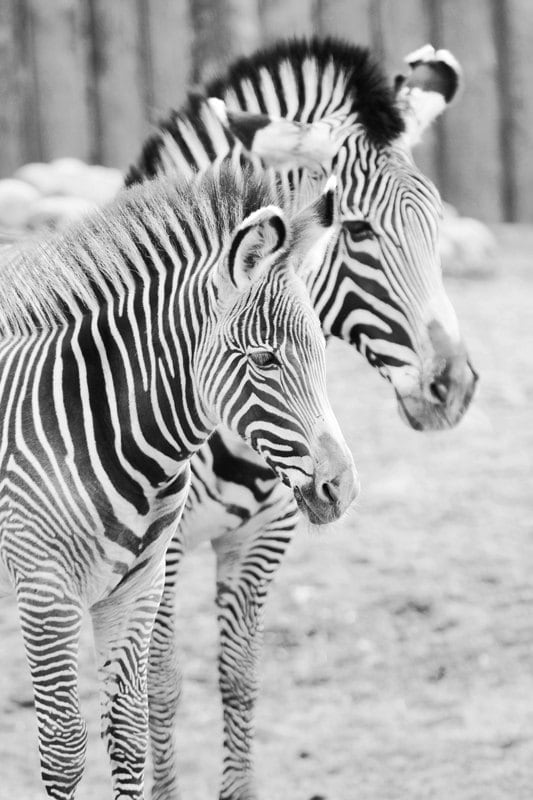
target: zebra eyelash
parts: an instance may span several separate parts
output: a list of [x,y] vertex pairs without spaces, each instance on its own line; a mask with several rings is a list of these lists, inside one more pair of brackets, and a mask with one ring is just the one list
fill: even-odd
[[365,356],[370,365],[379,369],[380,370],[385,367],[384,363],[378,355],[374,351],[367,349],[365,353]]
[[259,350],[257,351],[252,351],[247,354],[249,359],[255,367],[261,370],[271,370],[279,368],[280,363],[275,353],[269,350]]
[[362,241],[370,238],[374,238],[376,235],[370,223],[365,220],[344,220],[342,223],[342,228],[349,233],[352,240],[357,241]]

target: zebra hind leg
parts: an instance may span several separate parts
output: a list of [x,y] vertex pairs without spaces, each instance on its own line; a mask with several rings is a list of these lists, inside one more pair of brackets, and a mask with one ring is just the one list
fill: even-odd
[[148,710],[147,671],[149,644],[154,620],[160,600],[163,583],[163,562],[156,568],[137,571],[128,582],[128,577],[117,591],[91,608],[100,680],[102,736],[105,740],[111,763],[111,773],[115,800],[144,800],[144,774],[148,742]]
[[18,607],[27,657],[32,677],[38,728],[41,774],[48,796],[57,800],[71,800],[84,771],[87,736],[86,726],[80,712],[78,690],[78,647],[83,614],[80,602],[66,595],[59,579],[56,583],[40,584],[37,591],[34,583],[27,585],[23,582],[17,586]]
[[213,541],[217,556],[217,600],[220,643],[219,668],[219,682],[223,705],[224,737],[223,773],[219,800],[256,800],[258,796],[254,781],[253,756],[254,719],[258,688],[257,669],[262,646],[264,609],[269,586],[282,560],[295,528],[298,513],[292,508],[287,514],[240,543],[240,551],[236,559],[236,545],[237,531]]
[[183,552],[181,544],[175,534],[166,554],[165,585],[162,597],[155,620],[150,643],[148,676],[149,719],[153,772],[152,800],[178,800],[180,795],[177,780],[177,758],[175,744],[176,720],[182,685],[175,631],[175,594],[177,575]]

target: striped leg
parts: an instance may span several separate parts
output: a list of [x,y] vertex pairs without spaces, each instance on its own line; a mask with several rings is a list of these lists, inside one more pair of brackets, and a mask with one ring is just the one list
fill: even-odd
[[165,586],[155,620],[151,638],[148,673],[149,719],[154,781],[152,791],[152,800],[178,800],[179,792],[177,781],[177,758],[174,737],[175,727],[182,682],[175,636],[175,595],[177,575],[183,552],[181,543],[175,535],[166,553]]
[[144,772],[148,739],[147,671],[149,643],[154,620],[160,600],[164,577],[164,563],[161,559],[156,567],[144,568],[134,573],[117,591],[91,609],[101,685],[102,734],[106,741],[110,759],[115,800],[144,800]]
[[258,797],[254,784],[252,747],[253,743],[255,705],[258,693],[257,667],[262,645],[264,607],[269,586],[289,544],[297,522],[297,510],[292,504],[282,517],[266,526],[254,536],[239,537],[239,531],[212,541],[217,555],[217,599],[220,642],[219,679],[223,705],[224,725],[224,751],[223,772],[220,800],[254,800]]
[[60,580],[52,581],[39,585],[38,592],[34,581],[22,582],[17,587],[19,610],[26,651],[32,677],[38,726],[39,746],[42,776],[48,796],[57,800],[72,800],[75,790],[84,770],[87,734],[85,723],[80,714],[78,691],[78,647],[82,616],[80,602],[67,596]]

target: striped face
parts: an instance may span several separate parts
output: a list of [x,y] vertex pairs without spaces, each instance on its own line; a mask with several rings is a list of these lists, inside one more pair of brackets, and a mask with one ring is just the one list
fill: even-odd
[[461,69],[451,53],[426,46],[406,57],[410,70],[390,87],[368,52],[339,41],[314,39],[280,44],[232,66],[227,79],[209,85],[209,92],[226,103],[218,114],[249,151],[280,172],[280,181],[299,170],[295,185],[309,185],[333,171],[337,178],[341,200],[340,215],[341,231],[332,255],[310,279],[310,291],[326,335],[333,334],[351,343],[393,384],[403,418],[417,429],[449,427],[458,422],[472,398],[476,376],[469,365],[454,312],[441,283],[438,237],[441,202],[434,187],[416,168],[409,153],[431,123],[451,102],[460,84]]
[[435,187],[414,165],[408,153],[399,146],[381,148],[371,145],[362,133],[349,136],[337,156],[336,167],[340,191],[340,232],[327,264],[310,278],[310,293],[326,335],[334,335],[354,345],[394,387],[402,415],[411,426],[419,429],[442,428],[454,425],[467,408],[474,389],[475,376],[469,364],[454,310],[442,284],[438,242],[441,211],[441,202]]
[[[268,254],[258,266],[249,258],[257,258],[257,242],[246,242],[254,232],[250,227],[237,231],[226,260],[226,270],[234,280],[217,281],[217,298],[210,303],[217,313],[215,322],[202,332],[195,368],[200,394],[207,414],[213,421],[221,422],[238,434],[261,455],[284,482],[292,488],[301,507],[313,523],[323,523],[337,518],[355,497],[358,487],[352,456],[343,438],[327,397],[324,336],[302,281],[288,262],[288,254],[279,237],[274,245],[267,244]],[[290,251],[297,249],[297,238],[306,235],[301,225],[292,237]],[[309,261],[313,254],[304,248],[298,254],[297,262]],[[317,248],[321,257],[323,244],[319,236],[311,249]],[[281,217],[276,217],[276,237],[280,233]],[[260,246],[264,248],[266,234],[262,233]],[[253,224],[257,225],[258,217],[251,214]]]
[[393,90],[367,51],[330,38],[283,42],[233,64],[225,79],[212,82],[207,88],[208,99],[191,99],[188,108],[168,120],[157,135],[148,142],[129,180],[164,171],[202,169],[207,161],[231,158],[237,164],[244,154],[274,172],[287,208],[318,191],[326,176],[334,172],[339,184],[341,230],[332,253],[308,278],[308,285],[326,335],[335,335],[354,345],[393,385],[402,417],[415,429],[449,428],[458,422],[470,402],[477,377],[470,366],[453,309],[441,283],[438,236],[441,202],[434,187],[415,167],[409,151],[437,115],[443,112],[456,93],[460,82],[460,66],[449,52],[426,46],[406,57],[411,72],[396,80]]

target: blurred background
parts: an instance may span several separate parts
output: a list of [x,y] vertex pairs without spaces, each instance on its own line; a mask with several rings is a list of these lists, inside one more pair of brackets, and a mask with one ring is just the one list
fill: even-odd
[[245,54],[284,35],[331,34],[371,46],[392,76],[402,69],[402,57],[425,42],[450,49],[462,63],[466,77],[466,91],[453,110],[443,118],[417,156],[421,167],[436,181],[445,199],[455,205],[460,212],[487,221],[525,221],[533,219],[533,94],[530,83],[531,53],[533,49],[533,3],[527,0],[321,0],[0,0],[0,177],[8,176],[23,163],[72,156],[94,163],[124,168],[135,156],[151,122],[182,101],[187,88],[224,68],[236,55]]
[[[182,101],[187,88],[220,71],[235,57],[289,34],[335,34],[371,47],[392,76],[403,69],[402,57],[426,42],[452,50],[463,66],[466,90],[414,155],[462,216],[446,220],[443,235],[445,278],[481,381],[471,409],[453,432],[418,434],[399,420],[392,391],[376,373],[339,343],[328,348],[329,393],[361,474],[363,490],[358,506],[338,525],[318,536],[301,529],[273,587],[268,605],[257,738],[257,769],[262,798],[288,800],[531,800],[533,752],[533,336],[533,292],[533,1],[521,0],[0,0],[0,178],[9,178],[23,163],[72,157],[122,170],[136,155],[151,124]],[[221,758],[221,716],[217,688],[214,559],[204,545],[186,557],[176,605],[186,687],[179,720],[180,769],[186,800],[216,798]],[[42,800],[33,699],[15,604],[1,599],[0,618],[0,800]],[[110,800],[108,761],[99,737],[98,698],[90,625],[82,640],[80,692],[89,728],[88,767],[78,792],[78,800]],[[484,232],[464,215],[486,221]],[[14,201],[6,196],[3,209],[14,211]]]

